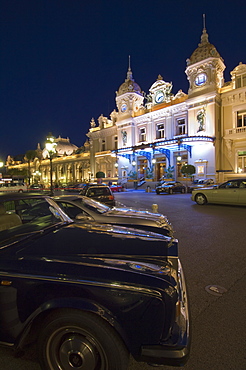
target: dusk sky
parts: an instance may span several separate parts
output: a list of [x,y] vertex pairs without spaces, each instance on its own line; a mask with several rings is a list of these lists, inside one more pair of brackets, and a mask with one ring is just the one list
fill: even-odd
[[206,27],[210,42],[214,45],[226,64],[225,81],[230,80],[230,72],[241,62],[246,64],[246,0],[200,0],[194,1],[172,0],[11,0],[0,0],[0,122],[1,128],[0,159],[5,160],[8,155],[15,156],[37,147],[38,142],[43,149],[47,133],[52,132],[54,136],[69,137],[71,142],[79,147],[84,144],[92,116],[96,121],[101,114],[108,117],[115,108],[115,92],[125,80],[128,67],[128,56],[131,55],[131,67],[134,79],[146,94],[160,73],[166,82],[172,82],[174,95],[181,89],[188,93],[188,82],[185,72],[187,59],[198,46],[203,28],[203,14],[206,14]]

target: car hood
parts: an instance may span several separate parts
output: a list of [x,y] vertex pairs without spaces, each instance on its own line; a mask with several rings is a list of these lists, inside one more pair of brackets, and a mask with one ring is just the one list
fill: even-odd
[[136,210],[129,208],[114,208],[112,209],[106,213],[107,216],[128,217],[132,217],[140,219],[146,219],[154,221],[159,222],[161,221],[169,224],[167,217],[162,214],[158,213],[149,212],[149,211]]
[[155,233],[132,228],[103,224],[84,224],[84,225],[73,223],[35,239],[29,240],[25,247],[20,249],[20,254],[27,254],[43,256],[74,256],[79,255],[87,256],[92,255],[95,257],[104,256],[104,258],[111,256],[121,259],[132,259],[133,256],[143,257],[148,256],[152,258],[158,258],[171,256],[178,257],[178,242],[176,239]]

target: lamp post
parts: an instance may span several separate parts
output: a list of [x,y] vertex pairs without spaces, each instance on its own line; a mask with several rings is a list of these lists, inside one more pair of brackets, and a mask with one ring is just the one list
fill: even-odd
[[154,158],[153,157],[151,163],[152,161],[152,171],[153,175],[151,176],[153,176],[153,180],[156,180],[156,171],[155,167],[156,163],[156,159]]
[[[1,169],[4,165],[4,164],[1,160],[0,163],[0,171]],[[0,179],[2,179],[2,172],[0,172]]]
[[52,160],[56,151],[56,145],[58,145],[54,142],[55,138],[52,136],[51,132],[47,137],[45,145],[45,147],[48,153],[50,161],[50,192],[52,197],[54,195],[53,186],[53,177],[52,175],[53,171],[52,164]]

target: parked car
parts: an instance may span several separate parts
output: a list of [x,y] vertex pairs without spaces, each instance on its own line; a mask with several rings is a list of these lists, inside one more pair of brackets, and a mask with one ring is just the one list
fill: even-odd
[[27,185],[24,183],[18,183],[13,182],[9,183],[0,183],[0,192],[20,192],[18,193],[26,192],[27,190]]
[[215,184],[213,179],[200,179],[198,180],[194,180],[192,184],[187,187],[187,192],[190,192],[190,194],[193,190],[206,187],[209,186],[214,186]]
[[44,189],[43,185],[34,183],[35,184],[30,185],[28,188],[28,192],[43,192],[44,190]]
[[123,189],[121,185],[119,184],[113,184],[109,186],[111,187],[110,188],[112,192],[119,192],[123,191]]
[[150,211],[141,211],[130,208],[118,208],[114,207],[112,208],[87,197],[78,195],[61,195],[53,198],[59,206],[71,219],[79,221],[88,221],[119,225],[129,227],[139,228],[159,233],[166,235],[173,236],[173,229],[167,217],[161,214],[149,212]]
[[75,184],[69,185],[64,189],[70,192],[75,192],[79,193],[83,188],[85,184],[83,183],[79,183]]
[[83,188],[80,192],[79,194],[87,197],[92,198],[100,202],[108,205],[112,207],[115,206],[115,199],[113,194],[109,186],[102,184],[92,184],[88,183],[90,184],[84,184]]
[[187,192],[186,191],[186,187],[181,183],[177,181],[166,181],[160,184],[161,185],[156,186],[156,194],[161,194],[159,193],[165,192],[171,194],[178,192],[183,193]]
[[[0,342],[21,351],[32,343],[37,342],[37,350],[42,370],[77,368],[92,370],[127,370],[129,353],[137,360],[155,364],[179,365],[185,363],[189,354],[190,337],[189,332],[189,314],[185,281],[181,264],[178,258],[178,240],[163,235],[119,226],[86,223],[82,224],[74,223],[58,206],[52,199],[45,195],[19,194],[5,194],[0,196],[1,216],[6,227],[0,231],[0,274],[1,278],[0,297]],[[9,224],[7,218],[13,214],[20,220],[18,225]]]
[[236,205],[246,205],[246,178],[242,178],[240,179],[233,179],[219,185],[215,185],[212,187],[193,190],[192,193],[191,199],[201,206],[207,203],[216,203]]

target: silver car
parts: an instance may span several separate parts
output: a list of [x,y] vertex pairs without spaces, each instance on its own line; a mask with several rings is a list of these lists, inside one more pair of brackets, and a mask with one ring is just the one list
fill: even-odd
[[192,191],[191,199],[201,206],[207,203],[215,203],[231,205],[246,205],[246,178],[242,178],[240,179],[233,179],[214,187],[197,189]]
[[81,221],[94,221],[98,223],[103,223],[132,227],[159,233],[173,237],[173,229],[166,216],[158,213],[154,213],[147,211],[142,211],[130,208],[123,208],[109,207],[106,205],[84,196],[76,195],[63,195],[61,196],[57,196],[53,198],[68,216],[74,220]]

